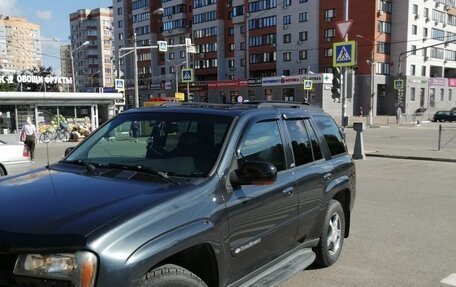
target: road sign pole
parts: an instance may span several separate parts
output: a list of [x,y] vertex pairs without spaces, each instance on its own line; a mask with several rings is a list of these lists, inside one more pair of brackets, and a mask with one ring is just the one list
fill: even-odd
[[[343,67],[342,71],[343,71],[342,92],[341,99],[342,113],[342,117],[341,122],[343,127],[346,127],[347,123],[345,119],[346,119],[346,105],[347,85],[347,68]],[[348,21],[349,19],[349,0],[344,0],[344,21]],[[348,41],[348,31],[345,35],[344,42]]]

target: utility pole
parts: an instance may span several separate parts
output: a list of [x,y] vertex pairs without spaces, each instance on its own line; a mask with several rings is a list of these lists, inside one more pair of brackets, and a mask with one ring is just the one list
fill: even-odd
[[134,98],[135,108],[139,108],[139,94],[138,79],[138,75],[137,52],[136,33],[136,26],[137,25],[133,24],[133,38],[134,44],[133,42],[134,60],[134,89],[135,87],[134,94]]

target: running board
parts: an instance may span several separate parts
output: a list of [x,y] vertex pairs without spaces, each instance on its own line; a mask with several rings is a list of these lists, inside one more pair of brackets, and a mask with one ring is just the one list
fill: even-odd
[[309,266],[314,262],[316,256],[310,247],[304,249],[300,249],[278,262],[277,261],[273,261],[269,263],[264,267],[260,273],[250,278],[243,282],[238,282],[232,285],[233,286],[245,287],[268,286],[277,286],[284,282],[297,273],[303,270]]

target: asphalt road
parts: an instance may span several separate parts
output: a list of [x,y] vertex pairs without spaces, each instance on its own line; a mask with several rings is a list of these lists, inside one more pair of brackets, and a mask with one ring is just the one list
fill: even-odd
[[456,210],[453,206],[456,202],[456,164],[452,163],[379,158],[369,158],[356,162],[357,176],[357,196],[352,221],[350,237],[345,241],[341,257],[335,265],[324,269],[308,269],[295,276],[281,287],[294,287],[311,286],[315,287],[344,286],[402,286],[456,286],[456,281],[453,280],[454,285],[446,285],[439,282],[443,279],[456,273]]

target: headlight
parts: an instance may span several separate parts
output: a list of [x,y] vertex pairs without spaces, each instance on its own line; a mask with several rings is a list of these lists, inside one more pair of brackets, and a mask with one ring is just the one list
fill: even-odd
[[81,251],[82,252],[71,253],[49,254],[27,254],[19,255],[15,265],[14,274],[23,276],[36,277],[50,279],[65,280],[73,282],[75,286],[82,287],[90,287],[94,285],[97,266],[97,259],[95,255],[89,252]]

